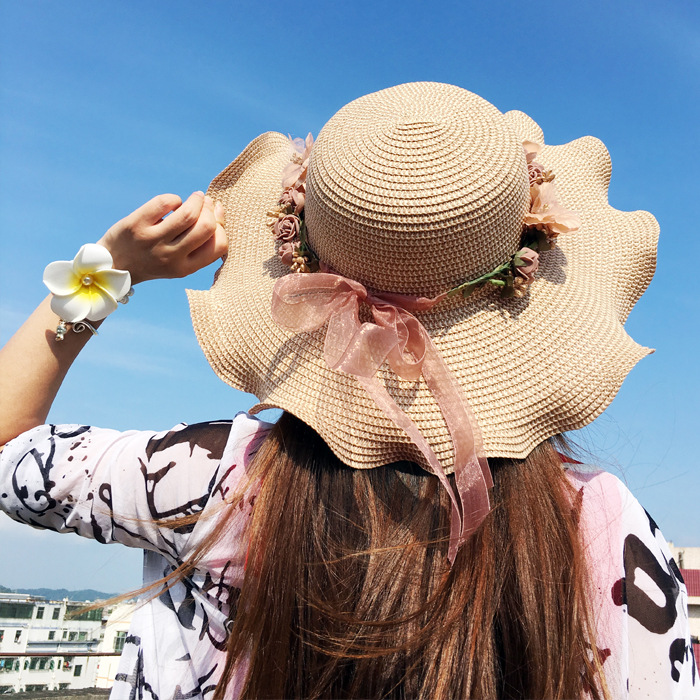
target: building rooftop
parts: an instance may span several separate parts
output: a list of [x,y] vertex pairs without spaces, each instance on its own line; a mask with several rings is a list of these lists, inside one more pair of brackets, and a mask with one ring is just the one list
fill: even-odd
[[77,690],[66,689],[51,691],[38,691],[22,692],[21,695],[22,700],[97,700],[105,700],[109,697],[110,689],[93,688],[91,689],[75,689]]
[[700,597],[700,569],[688,569],[682,568],[680,570],[686,585],[689,597]]
[[42,597],[28,594],[21,593],[5,592],[0,592],[0,601],[17,601],[26,602],[45,601],[46,599]]

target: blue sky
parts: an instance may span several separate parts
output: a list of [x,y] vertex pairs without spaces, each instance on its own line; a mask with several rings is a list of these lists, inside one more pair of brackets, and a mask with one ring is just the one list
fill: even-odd
[[[700,162],[700,4],[674,0],[561,3],[460,2],[209,2],[0,0],[0,339],[3,343],[44,295],[41,273],[50,260],[71,259],[82,243],[97,240],[112,223],[155,194],[168,191],[184,196],[207,185],[256,135],[272,129],[298,136],[316,132],[338,108],[360,95],[406,81],[431,80],[453,83],[478,93],[502,110],[523,109],[542,126],[547,143],[562,143],[590,133],[604,140],[614,165],[609,201],[622,210],[649,209],[662,224],[658,271],[650,288],[626,326],[635,340],[658,351],[635,368],[609,410],[577,438],[602,465],[622,477],[675,543],[700,546],[700,479],[696,442],[700,388],[697,369],[699,291],[697,281]],[[109,319],[72,370],[49,418],[53,422],[85,422],[112,428],[166,428],[177,423],[227,417],[252,405],[252,398],[227,388],[209,368],[192,334],[184,288],[208,288],[214,267],[187,280],[140,284],[131,303]],[[140,553],[23,528],[0,519],[2,561],[23,563],[0,570],[0,584],[13,587],[91,587],[123,592],[140,584]]]

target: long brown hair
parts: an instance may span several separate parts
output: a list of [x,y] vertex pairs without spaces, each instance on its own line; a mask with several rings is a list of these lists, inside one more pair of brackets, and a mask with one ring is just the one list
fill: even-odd
[[[490,459],[495,482],[492,511],[449,567],[446,557],[449,522],[448,496],[435,478],[409,462],[368,470],[352,470],[341,463],[313,430],[289,414],[284,414],[255,456],[251,477],[262,481],[249,528],[249,552],[243,587],[231,611],[226,666],[213,699],[224,700],[238,664],[247,669],[242,698],[428,698],[435,700],[462,698],[551,698],[608,697],[595,645],[595,634],[586,603],[587,568],[578,534],[576,500],[554,445],[545,441],[524,460]],[[203,549],[226,532],[224,516]]]

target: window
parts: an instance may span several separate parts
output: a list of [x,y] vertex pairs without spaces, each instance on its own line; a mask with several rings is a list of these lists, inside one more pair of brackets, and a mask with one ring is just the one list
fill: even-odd
[[61,682],[63,683],[59,683],[59,687],[57,688],[60,690],[65,690],[70,688],[70,683],[68,682]]
[[21,619],[31,619],[33,614],[33,604],[11,603],[4,603],[0,603],[0,618]]
[[68,632],[67,630],[63,630],[62,637],[62,639],[66,639],[68,634]]
[[126,631],[117,631],[115,636],[114,643],[114,652],[119,653],[123,651],[127,633]]
[[43,619],[45,607],[40,605],[37,609],[36,614],[36,619]]
[[36,657],[33,657],[29,659],[29,670],[37,670],[39,663],[40,659]]
[[39,670],[45,670],[47,666],[48,660],[46,657],[43,657],[39,659],[39,667],[38,665]]
[[80,664],[76,664],[74,668],[74,672],[73,675],[76,676],[76,677],[81,675],[82,669],[82,665]]
[[5,658],[0,658],[0,673],[5,672],[10,672],[15,670],[15,665],[18,664],[18,658],[3,657]]
[[68,641],[75,641],[77,638],[77,632],[75,631],[70,631],[68,637]]
[[102,619],[103,608],[99,608],[82,612],[78,611],[87,606],[81,605],[69,605],[67,608],[67,614],[71,619],[85,621],[101,621]]
[[22,631],[21,630],[17,630],[15,633],[15,638],[14,640],[16,644],[20,643]]
[[87,631],[80,631],[78,636],[78,640],[80,641],[84,641],[87,640]]
[[63,670],[69,670],[72,668],[73,664],[74,657],[70,656],[64,658],[63,666]]
[[48,640],[54,640],[55,638],[55,634],[56,634],[55,630],[52,630],[48,632]]
[[0,628],[0,642],[1,644],[4,638],[4,630],[1,630]]
[[48,685],[44,684],[27,684],[25,690],[27,692],[31,692],[44,691],[48,690]]
[[60,615],[60,608],[57,607],[53,609],[52,618],[54,620],[58,620]]

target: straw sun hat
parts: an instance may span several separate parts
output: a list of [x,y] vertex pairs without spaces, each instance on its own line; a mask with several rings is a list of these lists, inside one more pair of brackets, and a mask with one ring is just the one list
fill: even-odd
[[[524,457],[541,441],[557,433],[583,427],[600,414],[613,399],[630,369],[651,350],[636,344],[623,329],[628,314],[649,283],[654,272],[658,226],[649,212],[618,212],[606,202],[611,160],[602,142],[587,136],[561,146],[546,146],[539,126],[523,112],[502,113],[481,97],[455,86],[432,83],[405,84],[365,96],[345,106],[324,126],[309,154],[304,213],[307,242],[325,268],[364,287],[372,294],[393,293],[411,298],[436,296],[496,269],[517,252],[531,203],[524,140],[542,145],[536,161],[554,174],[560,204],[580,216],[579,230],[559,235],[554,249],[541,253],[535,278],[524,296],[505,298],[489,283],[477,288],[469,297],[449,296],[423,311],[412,310],[466,397],[485,456]],[[319,272],[296,275],[281,260],[268,213],[278,211],[283,175],[300,157],[283,134],[267,132],[256,139],[212,182],[208,194],[225,205],[229,252],[209,291],[189,291],[194,328],[209,363],[224,381],[259,398],[258,409],[276,406],[292,413],[316,430],[345,464],[366,469],[406,458],[425,465],[424,451],[383,411],[357,376],[330,368],[323,354],[328,324],[311,331],[289,330],[272,318],[271,305],[276,282],[286,277],[314,278]],[[424,377],[402,378],[384,361],[375,378],[393,402],[414,423],[448,474],[454,469],[454,442],[435,396]],[[372,325],[367,303],[359,304],[360,321]]]

